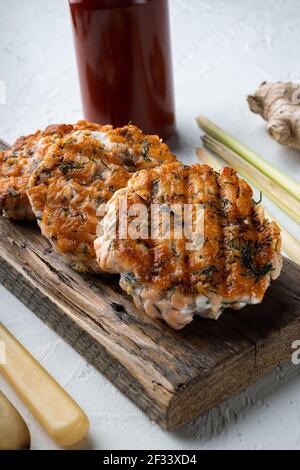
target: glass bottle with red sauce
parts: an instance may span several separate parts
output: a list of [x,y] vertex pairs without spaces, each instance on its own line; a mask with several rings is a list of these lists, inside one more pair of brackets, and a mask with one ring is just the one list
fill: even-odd
[[168,0],[69,0],[74,34],[84,115],[89,121],[116,126],[122,126],[130,122],[140,127],[145,133],[156,134],[165,139],[171,136],[175,130],[174,100],[169,22]]

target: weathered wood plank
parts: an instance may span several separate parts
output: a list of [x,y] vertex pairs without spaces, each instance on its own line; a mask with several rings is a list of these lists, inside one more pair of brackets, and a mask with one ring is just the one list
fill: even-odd
[[[64,338],[91,363],[111,380],[117,387],[137,404],[149,417],[168,429],[174,429],[223,401],[255,381],[274,367],[288,359],[292,341],[300,335],[300,267],[286,260],[282,277],[270,289],[263,304],[254,308],[249,307],[240,312],[228,312],[217,322],[197,319],[182,331],[176,332],[157,321],[152,320],[136,310],[132,303],[119,288],[117,278],[110,277],[106,278],[78,274],[67,267],[61,258],[55,255],[36,227],[24,224],[16,224],[0,218],[0,281],[25,304]],[[9,146],[0,139],[0,150],[6,150]]]
[[300,338],[300,267],[285,259],[283,274],[270,288],[262,305],[244,308],[241,312],[226,312],[218,322],[199,318],[180,332],[174,331],[161,322],[152,320],[137,310],[118,286],[118,279],[114,277],[104,277],[80,274],[70,269],[59,256],[54,253],[35,227],[28,224],[14,223],[2,218],[0,222],[0,281],[35,313],[56,331],[154,420],[167,429],[174,429],[204,412],[246,387],[277,365],[289,359],[292,340]]

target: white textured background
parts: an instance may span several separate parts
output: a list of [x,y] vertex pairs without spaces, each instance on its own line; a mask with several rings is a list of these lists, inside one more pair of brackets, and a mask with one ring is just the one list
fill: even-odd
[[[266,135],[263,121],[248,111],[245,96],[254,91],[262,80],[300,80],[300,51],[299,0],[170,0],[177,117],[179,140],[176,150],[179,157],[187,162],[195,162],[194,149],[199,143],[199,133],[193,118],[199,113],[209,116],[268,159],[300,181],[300,155],[280,147]],[[282,449],[300,448],[300,366],[288,365],[275,371],[257,384],[178,432],[168,433],[151,423],[137,408],[6,290],[0,286],[0,319],[47,368],[81,405],[89,415],[91,422],[89,437],[80,447],[99,449],[141,448],[154,449]],[[82,117],[67,0],[0,0],[0,79],[6,83],[6,104],[0,104],[0,136],[10,142],[20,135],[45,126],[52,122],[72,122]],[[31,428],[33,449],[57,449],[5,382],[0,377],[0,386],[22,413]],[[275,214],[299,239],[300,233],[299,226],[279,214],[275,208]],[[265,201],[270,210],[275,207]]]

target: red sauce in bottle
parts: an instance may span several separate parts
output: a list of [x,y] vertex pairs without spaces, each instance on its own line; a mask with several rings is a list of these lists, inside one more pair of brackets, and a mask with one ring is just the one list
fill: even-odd
[[169,137],[175,130],[173,87],[170,39],[168,0],[69,0],[71,12],[84,113],[86,120],[101,123],[109,123],[115,126],[122,126],[130,121],[141,128],[146,133],[157,134],[163,138]]

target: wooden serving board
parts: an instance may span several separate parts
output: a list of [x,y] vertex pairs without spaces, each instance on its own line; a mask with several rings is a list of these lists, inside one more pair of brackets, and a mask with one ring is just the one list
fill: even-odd
[[226,311],[218,321],[197,318],[183,330],[176,332],[159,321],[154,321],[138,311],[118,286],[118,279],[114,277],[102,277],[77,273],[68,267],[60,257],[55,254],[35,226],[16,223],[0,218],[0,282],[64,338],[92,364],[133,401],[151,418],[167,429],[172,430],[201,414],[243,389],[276,366],[291,357],[293,339],[300,339],[300,267],[285,259],[282,277],[273,283],[261,305],[247,307],[240,311]]
[[173,430],[222,402],[243,389],[276,366],[290,359],[292,342],[300,337],[300,266],[286,259],[281,277],[271,285],[262,304],[247,307],[240,311],[226,311],[218,321],[197,318],[183,330],[176,332],[161,322],[152,320],[135,308],[131,300],[119,289],[117,277],[103,277],[77,273],[68,267],[60,257],[55,254],[36,226],[12,222],[0,217],[0,282],[35,313],[55,330],[147,414],[152,419],[168,430]]

